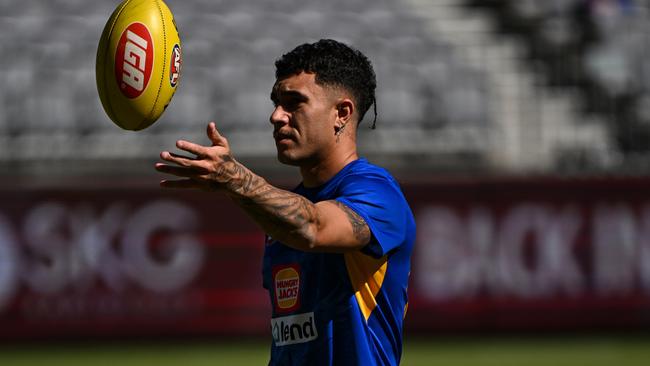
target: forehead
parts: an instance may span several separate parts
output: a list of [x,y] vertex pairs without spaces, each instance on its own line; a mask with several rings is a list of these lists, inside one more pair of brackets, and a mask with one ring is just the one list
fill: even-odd
[[315,77],[315,73],[311,73],[301,72],[301,73],[277,80],[276,81],[273,87],[272,96],[280,95],[286,93],[298,92],[306,96],[314,96],[326,92],[324,87],[316,83]]

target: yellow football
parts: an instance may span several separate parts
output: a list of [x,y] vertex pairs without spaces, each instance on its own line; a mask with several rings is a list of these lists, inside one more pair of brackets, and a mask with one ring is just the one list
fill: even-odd
[[182,63],[180,39],[173,15],[167,5],[161,0],[125,0],[115,10],[106,24],[99,42],[96,61],[96,79],[99,96],[104,109],[112,121],[120,127],[127,130],[141,130],[153,124],[162,114],[170,102],[178,85]]

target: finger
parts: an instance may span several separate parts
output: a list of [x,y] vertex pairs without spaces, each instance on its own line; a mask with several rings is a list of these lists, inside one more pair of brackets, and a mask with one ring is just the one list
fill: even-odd
[[214,122],[210,122],[207,127],[207,134],[209,138],[213,144],[213,146],[223,146],[228,147],[228,142],[226,138],[221,135],[220,134],[216,128],[216,126]]
[[204,186],[199,182],[195,181],[191,179],[181,179],[179,180],[161,180],[159,185],[163,188],[178,189],[192,189],[201,188]]
[[170,174],[181,177],[197,177],[200,175],[204,175],[208,173],[208,171],[202,167],[198,166],[192,167],[186,167],[172,166],[160,163],[158,163],[154,166],[156,170],[162,173]]
[[199,160],[196,158],[198,157],[192,157],[178,154],[171,152],[168,153],[172,156],[172,157],[184,159],[195,161]]
[[190,158],[165,151],[160,153],[160,159],[186,167],[198,166],[199,161],[193,158]]
[[206,147],[187,141],[183,140],[178,140],[176,143],[176,147],[180,149],[191,153],[197,156],[201,157],[206,155]]

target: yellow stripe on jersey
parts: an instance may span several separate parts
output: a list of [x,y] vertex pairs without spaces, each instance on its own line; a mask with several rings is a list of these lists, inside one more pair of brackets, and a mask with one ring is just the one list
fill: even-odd
[[359,307],[367,321],[375,307],[377,306],[376,297],[380,290],[385,277],[388,260],[387,256],[377,259],[371,257],[360,252],[350,252],[344,254],[345,262],[348,273],[357,301]]

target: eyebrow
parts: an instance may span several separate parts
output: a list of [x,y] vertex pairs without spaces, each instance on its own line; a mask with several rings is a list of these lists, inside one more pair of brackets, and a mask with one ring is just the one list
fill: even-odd
[[299,100],[300,101],[304,101],[308,100],[308,97],[302,93],[298,91],[294,90],[281,90],[277,87],[273,87],[273,88],[270,95],[270,99],[275,102],[277,101],[279,97],[287,97]]

